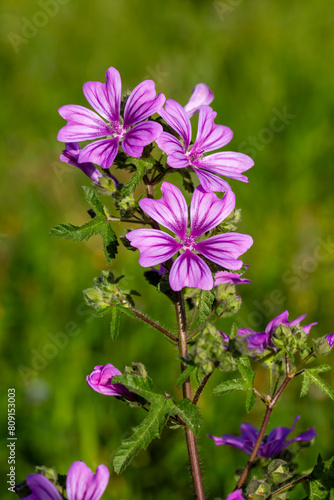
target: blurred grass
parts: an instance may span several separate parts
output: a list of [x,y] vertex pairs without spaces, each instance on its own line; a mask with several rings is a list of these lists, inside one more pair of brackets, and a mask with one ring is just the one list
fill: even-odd
[[[122,319],[122,332],[115,344],[110,341],[107,319],[90,321],[81,294],[105,266],[98,237],[82,245],[48,238],[49,228],[60,222],[83,223],[86,207],[80,186],[88,182],[79,171],[64,170],[58,160],[62,145],[56,142],[57,131],[64,123],[57,113],[58,106],[69,103],[86,105],[81,86],[87,80],[104,81],[105,69],[114,65],[121,72],[124,91],[146,78],[156,79],[158,91],[185,104],[195,83],[206,82],[215,94],[214,108],[218,113],[217,122],[230,126],[235,133],[230,149],[251,153],[257,165],[249,172],[250,185],[232,182],[244,218],[239,230],[251,234],[255,243],[245,259],[252,284],[241,289],[243,304],[238,321],[260,331],[274,315],[288,308],[291,318],[307,312],[309,321],[319,321],[313,335],[318,336],[333,332],[333,161],[334,76],[331,62],[334,49],[332,2],[263,1],[221,2],[202,1],[166,2],[123,0],[104,1],[64,0],[55,15],[14,50],[10,33],[23,36],[24,18],[32,22],[42,6],[37,2],[3,0],[1,8],[2,45],[0,51],[3,81],[1,96],[1,152],[3,158],[1,208],[1,278],[3,293],[0,306],[2,362],[1,373],[4,386],[17,388],[17,481],[22,480],[38,464],[53,465],[63,473],[74,460],[81,459],[94,469],[101,462],[109,465],[123,435],[143,417],[139,412],[90,391],[84,380],[95,364],[113,363],[121,369],[132,361],[142,361],[163,390],[171,393],[179,368],[172,347],[154,331],[126,318]],[[192,497],[187,477],[186,449],[178,432],[164,431],[162,440],[153,442],[149,450],[140,454],[122,477],[112,476],[105,499],[184,499]],[[205,434],[238,433],[240,423],[246,419],[257,425],[264,409],[258,407],[247,417],[238,394],[212,400],[210,390],[222,377],[214,375],[201,401],[204,423],[199,443],[209,498],[226,495],[233,488],[232,471],[245,463],[246,456],[234,449],[215,447]],[[283,398],[269,426],[290,425],[296,413],[302,414],[298,429],[305,430],[315,423],[319,434],[313,448],[302,453],[302,468],[311,467],[319,451],[327,459],[333,452],[332,404],[314,389],[309,399],[298,400],[298,381]],[[173,328],[175,316],[170,305],[144,282],[136,254],[121,252],[111,268],[117,273],[127,273],[128,284],[143,294],[137,305]],[[32,367],[32,359],[39,355],[50,357],[35,377],[22,377],[17,367]],[[68,330],[74,333],[64,348],[53,349],[52,335]],[[285,111],[294,116],[278,133],[272,130],[273,117]],[[2,445],[1,460],[5,465],[2,479],[5,483],[7,451]],[[231,321],[227,320],[219,325],[226,332]],[[334,385],[334,374],[328,374],[327,380]],[[6,390],[1,403],[6,410]],[[319,242],[323,250],[317,259]],[[6,437],[5,420],[1,436]],[[258,386],[264,383],[260,373]]]

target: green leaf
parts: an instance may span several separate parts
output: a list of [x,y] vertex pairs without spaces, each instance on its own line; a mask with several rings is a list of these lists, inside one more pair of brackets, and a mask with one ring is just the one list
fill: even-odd
[[116,234],[112,229],[106,219],[108,215],[104,206],[103,206],[94,190],[85,186],[84,189],[85,197],[88,202],[96,211],[98,215],[96,215],[88,222],[81,226],[77,226],[70,224],[60,224],[52,228],[49,235],[58,238],[63,238],[74,241],[84,241],[95,235],[100,235],[103,240],[103,248],[105,257],[108,264],[110,264],[117,254],[118,243]]
[[231,380],[227,380],[223,382],[214,388],[213,393],[213,394],[217,395],[221,395],[226,394],[239,390],[243,391],[247,390],[247,385],[243,379],[235,379]]
[[211,290],[201,290],[200,294],[199,294],[198,317],[198,324],[200,325],[206,322],[210,313],[212,312],[212,307],[215,297],[215,290],[213,289]]
[[181,373],[177,380],[176,384],[177,386],[181,386],[187,379],[192,372],[197,368],[195,367],[197,366],[189,364],[186,369],[183,371]]
[[155,386],[149,377],[141,377],[137,375],[127,375],[114,376],[113,383],[120,383],[126,386],[130,390],[147,400],[150,403],[148,415],[140,425],[134,428],[131,437],[125,440],[117,451],[113,464],[116,473],[121,474],[140,450],[145,449],[154,438],[160,437],[162,429],[167,422],[170,416],[179,416],[193,432],[197,432],[201,423],[199,409],[188,400],[186,399],[176,403],[166,394],[161,394]]
[[302,397],[306,395],[311,385],[314,384],[323,392],[333,400],[334,400],[334,390],[316,374],[322,372],[329,370],[331,367],[328,365],[323,365],[318,367],[306,370],[303,373],[303,380],[302,385],[301,392],[300,396]]
[[171,412],[172,416],[176,415],[180,417],[192,431],[195,434],[197,434],[200,428],[202,421],[201,415],[198,407],[192,403],[190,399],[186,398],[174,404],[174,407]]
[[126,197],[132,194],[135,190],[140,184],[147,170],[153,167],[155,163],[155,160],[151,158],[129,158],[126,163],[130,163],[135,165],[136,169],[135,173],[127,184],[125,184],[121,191],[121,196]]
[[309,487],[309,500],[330,500],[331,491],[334,486],[334,457],[325,462],[319,454],[317,462],[310,476]]
[[111,336],[112,340],[116,340],[119,334],[120,321],[121,311],[119,307],[117,306],[111,306],[111,321],[110,328]]
[[117,474],[122,473],[139,451],[147,448],[147,447],[154,438],[160,437],[162,430],[168,419],[170,414],[170,400],[168,399],[160,398],[159,400],[150,405],[150,409],[148,414],[141,424],[134,428],[131,437],[123,441],[120,447],[117,451],[113,463],[114,469]]
[[243,356],[238,359],[238,367],[245,384],[245,389],[247,390],[246,401],[246,412],[250,412],[254,405],[256,400],[256,397],[253,391],[254,381],[256,374],[257,373],[252,371],[251,365],[249,357]]

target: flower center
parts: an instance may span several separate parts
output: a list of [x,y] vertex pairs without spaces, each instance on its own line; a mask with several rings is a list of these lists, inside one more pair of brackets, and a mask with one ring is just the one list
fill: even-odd
[[187,153],[185,154],[188,159],[190,163],[199,159],[203,158],[203,154],[199,151],[195,151],[197,150],[195,149],[194,148],[189,151],[185,152]]
[[122,124],[116,121],[117,122],[111,122],[109,125],[110,134],[109,138],[113,138],[117,137],[121,140],[123,139],[125,134],[126,130],[124,129]]
[[195,242],[194,238],[190,236],[186,236],[184,240],[183,241],[183,249],[192,249],[193,247],[194,242]]

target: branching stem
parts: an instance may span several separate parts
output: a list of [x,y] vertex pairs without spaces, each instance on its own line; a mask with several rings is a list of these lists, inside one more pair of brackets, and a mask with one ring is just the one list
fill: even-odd
[[[186,436],[189,459],[196,500],[205,500],[205,496],[203,486],[198,454],[196,440],[195,436],[191,430],[186,426]],[[181,292],[175,292],[175,305],[177,320],[179,335],[179,353],[182,358],[187,354],[187,330],[185,309]],[[188,377],[183,384],[183,397],[186,398],[192,399],[190,378]],[[186,365],[181,362],[181,371],[186,370]]]
[[149,324],[153,327],[161,332],[170,339],[177,344],[178,343],[178,339],[171,333],[147,317],[135,310],[136,309],[129,308],[129,310],[135,314],[139,319]]
[[273,499],[276,496],[290,489],[300,483],[310,479],[310,475],[305,475],[301,477],[282,487],[275,491],[276,492],[271,493],[267,500]]
[[193,404],[196,405],[205,386],[208,381],[213,373],[213,371],[212,371],[202,379],[201,383],[198,388],[192,401]]

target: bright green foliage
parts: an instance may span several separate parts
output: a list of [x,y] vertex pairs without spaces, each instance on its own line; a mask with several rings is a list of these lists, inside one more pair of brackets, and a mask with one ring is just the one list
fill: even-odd
[[333,457],[325,462],[319,454],[317,462],[310,476],[309,485],[309,496],[306,498],[309,500],[330,500],[332,497],[331,493],[333,493],[334,485],[334,457]]
[[253,372],[251,368],[250,361],[248,357],[242,357],[238,359],[238,368],[242,378],[229,380],[225,381],[214,388],[213,393],[216,395],[220,395],[227,394],[233,392],[237,390],[242,391],[246,391],[246,408],[247,412],[251,411],[255,403],[256,397],[253,391],[254,380],[257,372]]
[[137,318],[130,308],[134,306],[132,295],[140,295],[134,290],[121,290],[118,284],[123,277],[122,275],[116,279],[111,271],[103,271],[100,277],[94,279],[95,284],[93,288],[87,289],[83,291],[84,297],[87,304],[94,309],[94,317],[101,317],[111,313],[111,323],[110,328],[112,340],[115,340],[119,334],[121,312],[133,318]]
[[143,178],[148,169],[152,168],[156,162],[153,158],[128,158],[125,163],[128,165],[135,165],[135,172],[128,183],[123,186],[121,192],[121,197],[126,197],[132,194],[142,181]]
[[123,441],[114,458],[114,469],[117,474],[123,472],[137,453],[148,446],[153,439],[160,436],[163,428],[166,424],[170,417],[177,416],[194,432],[198,432],[201,422],[198,408],[186,399],[176,403],[166,394],[162,394],[158,391],[149,377],[144,378],[137,375],[122,375],[113,378],[113,382],[123,384],[130,390],[145,399],[149,404],[149,410],[148,414],[141,424],[133,429],[131,437]]
[[201,290],[199,294],[198,317],[198,324],[201,325],[208,321],[208,317],[212,311],[212,306],[215,299],[215,290],[214,288],[211,290]]
[[68,239],[74,241],[81,241],[88,240],[91,236],[100,235],[103,240],[103,248],[105,257],[108,264],[110,264],[117,254],[117,248],[119,244],[115,233],[107,220],[108,214],[107,210],[100,201],[95,191],[91,188],[84,186],[83,188],[86,200],[91,206],[93,210],[89,212],[92,216],[92,220],[80,226],[76,226],[71,224],[60,224],[52,228],[50,232],[50,236]]
[[334,400],[334,390],[325,382],[318,376],[318,372],[319,373],[325,372],[331,369],[331,366],[327,365],[322,365],[317,367],[306,370],[303,373],[303,380],[300,397],[302,397],[306,395],[311,385],[314,384],[323,392],[333,400]]

